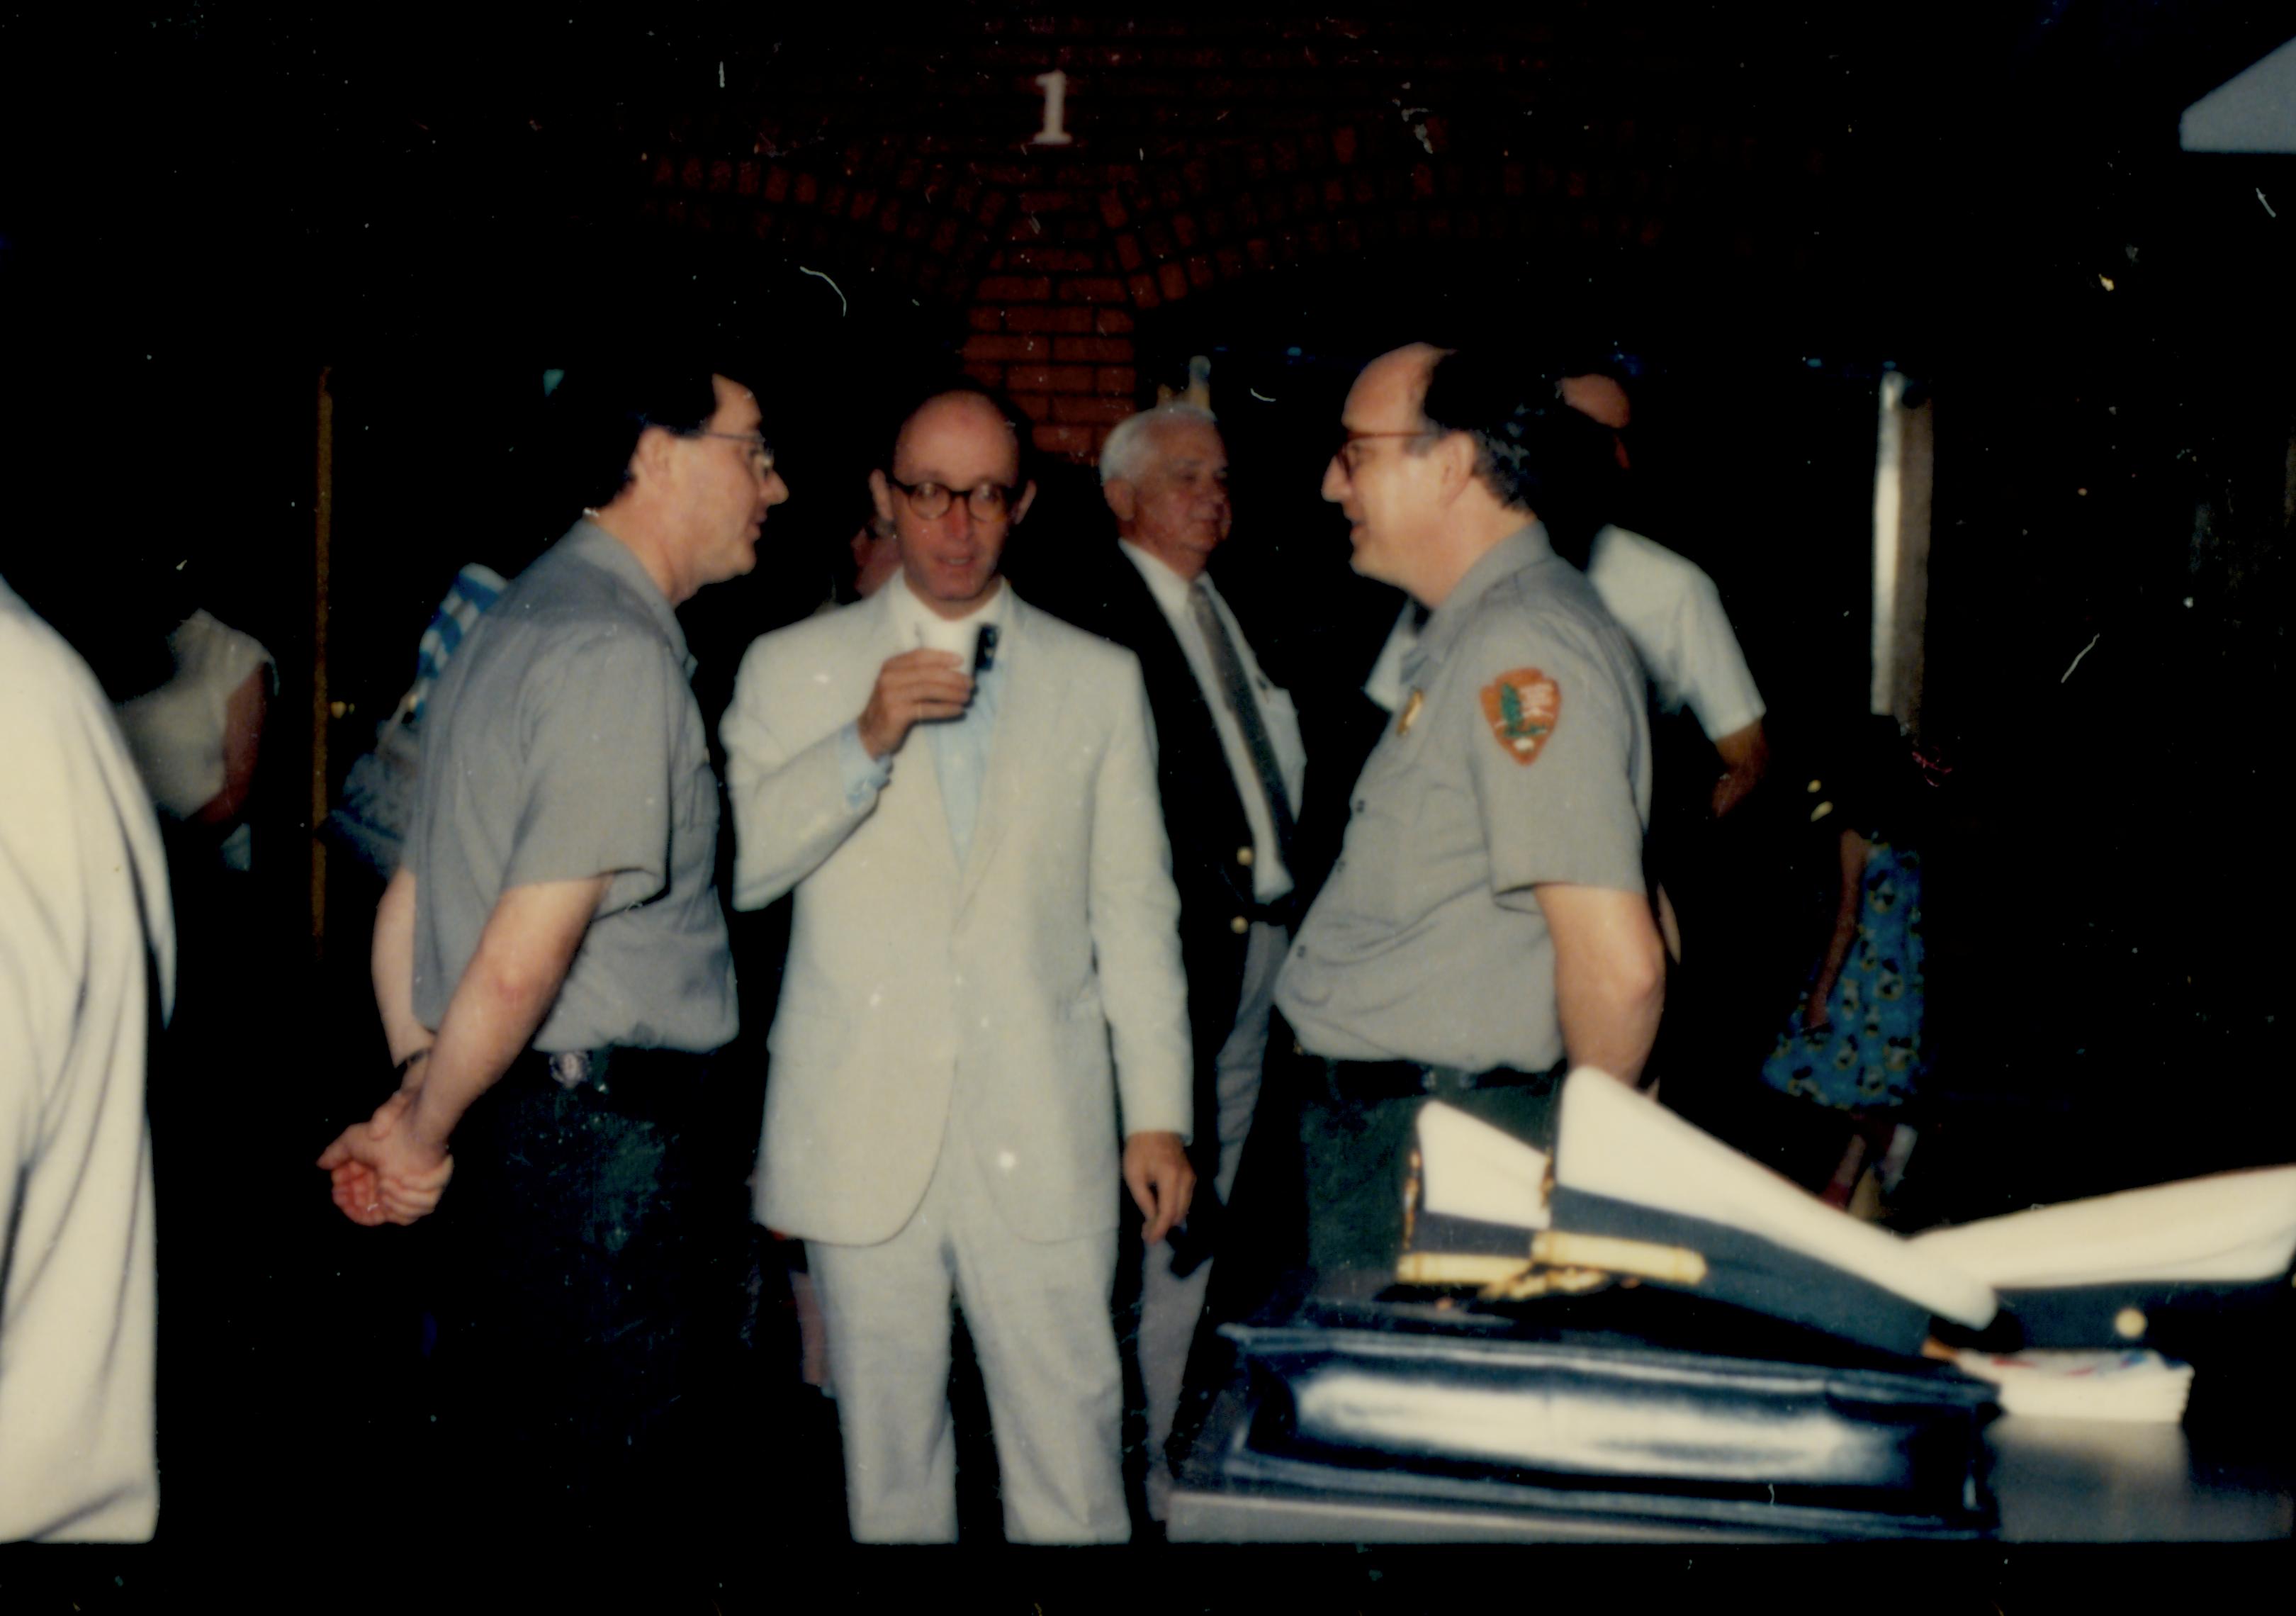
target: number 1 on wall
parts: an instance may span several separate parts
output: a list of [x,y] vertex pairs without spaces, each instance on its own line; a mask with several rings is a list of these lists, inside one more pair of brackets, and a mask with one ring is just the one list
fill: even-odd
[[1033,137],[1032,144],[1055,145],[1070,144],[1072,137],[1063,127],[1064,96],[1067,80],[1063,71],[1055,70],[1037,76],[1034,81],[1043,90],[1045,97],[1043,125]]

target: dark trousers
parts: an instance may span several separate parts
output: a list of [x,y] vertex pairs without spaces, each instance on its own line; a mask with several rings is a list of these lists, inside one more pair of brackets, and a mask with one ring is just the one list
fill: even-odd
[[1320,1278],[1348,1273],[1394,1274],[1403,1244],[1403,1201],[1416,1118],[1425,1103],[1435,1098],[1551,1152],[1554,1144],[1556,1084],[1547,1076],[1513,1085],[1399,1095],[1351,1095],[1344,1083],[1312,1070],[1305,1082],[1299,1124],[1307,1203],[1308,1267]]
[[1415,1118],[1429,1099],[1439,1099],[1551,1152],[1554,1146],[1559,1070],[1505,1086],[1380,1095],[1350,1092],[1344,1073],[1336,1083],[1326,1061],[1295,1052],[1291,1029],[1279,1020],[1273,1029],[1261,1098],[1231,1197],[1202,1326],[1192,1352],[1175,1443],[1184,1452],[1235,1368],[1233,1348],[1217,1333],[1219,1324],[1242,1321],[1283,1322],[1319,1288],[1350,1272],[1393,1275],[1402,1247],[1403,1197]]
[[554,1533],[603,1527],[647,1538],[718,1537],[729,1478],[755,1459],[742,1445],[745,1390],[737,1375],[754,1272],[745,1189],[755,1136],[738,1143],[723,1124],[706,1057],[619,1051],[633,1056],[612,1068],[606,1088],[560,1087],[538,1058],[527,1057],[472,1109],[455,1136],[456,1172],[444,1203],[454,1210],[459,1301],[439,1351],[450,1422],[446,1458],[478,1509]]

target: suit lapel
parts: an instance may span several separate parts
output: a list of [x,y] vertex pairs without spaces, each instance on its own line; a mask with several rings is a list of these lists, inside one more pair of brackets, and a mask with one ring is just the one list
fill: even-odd
[[967,902],[1012,824],[1026,804],[1029,752],[1049,743],[1062,705],[1063,689],[1046,659],[1046,638],[1035,631],[1039,616],[1015,595],[1009,601],[1005,636],[998,649],[997,676],[1003,682],[997,696],[996,719],[968,857],[960,880],[958,904]]
[[[1129,637],[1123,642],[1136,652],[1156,719],[1160,783],[1176,843],[1180,822],[1201,825],[1203,838],[1235,845],[1250,837],[1249,819],[1213,711],[1175,629],[1136,565],[1120,554],[1116,556],[1110,593],[1113,607],[1130,615]],[[1241,890],[1234,866],[1224,850],[1213,862],[1224,883],[1250,901],[1250,892]],[[1177,775],[1181,789],[1171,789]]]

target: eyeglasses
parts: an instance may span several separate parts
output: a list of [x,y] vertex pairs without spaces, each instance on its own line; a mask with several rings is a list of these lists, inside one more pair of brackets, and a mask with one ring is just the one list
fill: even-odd
[[775,453],[769,442],[760,434],[734,434],[695,428],[681,432],[681,436],[719,439],[747,445],[754,471],[761,477],[772,472],[775,463]]
[[954,490],[931,481],[912,485],[887,474],[887,482],[902,492],[917,515],[930,521],[946,514],[958,497],[964,498],[972,517],[983,521],[996,521],[1008,515],[1017,487],[984,482],[966,490]]
[[1333,456],[1340,463],[1343,471],[1351,476],[1359,469],[1360,458],[1353,452],[1357,443],[1366,439],[1424,438],[1440,435],[1442,430],[1432,426],[1420,429],[1372,431],[1342,431],[1333,451]]

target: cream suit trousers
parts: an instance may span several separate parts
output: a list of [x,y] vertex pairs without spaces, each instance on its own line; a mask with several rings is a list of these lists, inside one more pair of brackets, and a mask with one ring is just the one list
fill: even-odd
[[952,1542],[955,1537],[955,1446],[947,1400],[954,1298],[964,1309],[983,1377],[999,1465],[1005,1535],[1012,1543],[1120,1543],[1130,1535],[1119,1469],[1120,1374],[1110,1310],[1116,1251],[1112,1231],[1049,1243],[1021,1239],[999,1216],[989,1193],[985,1165],[955,1118],[921,1206],[891,1239],[869,1247],[808,1242],[808,1259],[821,1300],[844,1450],[849,1520],[856,1542]]

